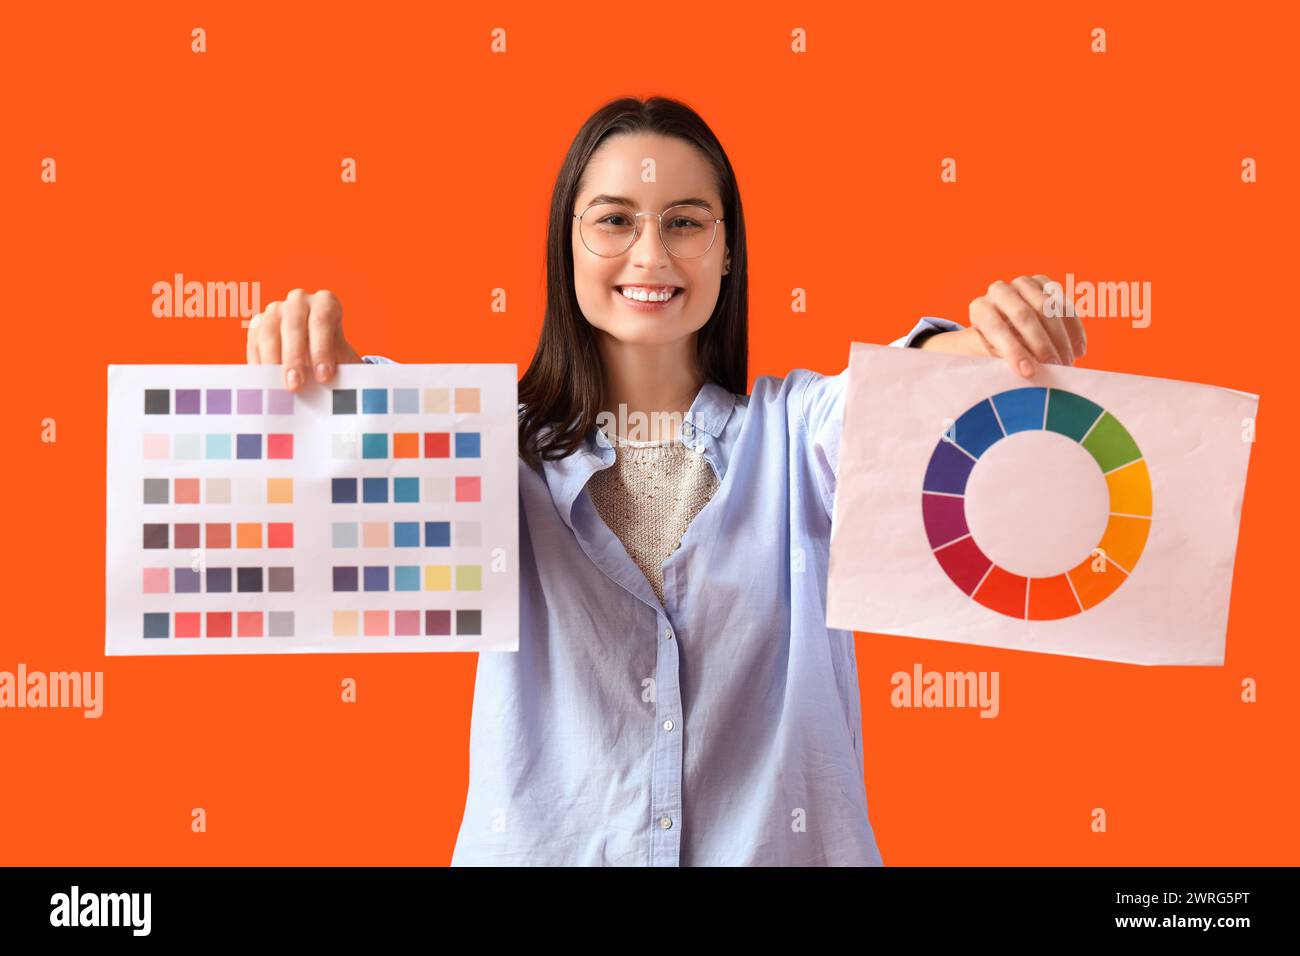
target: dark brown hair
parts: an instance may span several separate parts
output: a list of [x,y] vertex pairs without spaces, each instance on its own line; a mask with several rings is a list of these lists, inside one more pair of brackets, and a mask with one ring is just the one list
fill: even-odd
[[578,448],[596,423],[603,396],[603,369],[593,330],[581,312],[576,296],[572,239],[573,215],[579,184],[590,157],[605,140],[617,134],[643,132],[675,137],[699,148],[712,164],[723,205],[724,228],[731,261],[729,272],[723,276],[716,309],[697,335],[697,354],[705,380],[742,395],[747,391],[747,255],[743,214],[736,176],[718,139],[695,111],[674,99],[624,97],[610,101],[592,114],[575,136],[558,175],[552,196],[547,233],[546,283],[547,301],[537,349],[519,384],[519,454],[532,467],[539,470],[541,461],[563,458]]

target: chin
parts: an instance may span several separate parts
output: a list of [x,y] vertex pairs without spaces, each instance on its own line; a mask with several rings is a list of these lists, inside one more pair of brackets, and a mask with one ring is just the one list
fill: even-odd
[[619,317],[616,321],[607,321],[594,325],[619,342],[640,345],[661,345],[680,340],[696,331],[697,327],[689,323],[681,321],[665,322],[654,317],[634,318]]

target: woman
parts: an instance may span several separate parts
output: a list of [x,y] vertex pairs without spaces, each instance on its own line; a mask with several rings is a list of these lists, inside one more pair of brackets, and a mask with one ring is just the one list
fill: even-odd
[[[824,608],[828,547],[847,372],[830,377],[802,369],[747,385],[747,253],[741,198],[729,160],[707,125],[690,108],[669,99],[611,101],[586,120],[570,147],[553,192],[548,231],[548,300],[539,345],[520,383],[520,646],[517,653],[480,653],[472,718],[469,793],[452,865],[880,865],[866,800],[858,684],[852,632],[826,629]],[[1072,363],[1085,347],[1078,319],[1047,317],[1041,276],[997,284],[971,304],[971,327],[927,317],[894,345],[1004,357],[1021,375],[1032,376],[1035,361]],[[340,303],[331,293],[294,290],[249,326],[248,362],[283,364],[288,389],[330,380],[338,363],[363,360],[343,335]],[[629,421],[652,423],[648,430],[619,427]]]

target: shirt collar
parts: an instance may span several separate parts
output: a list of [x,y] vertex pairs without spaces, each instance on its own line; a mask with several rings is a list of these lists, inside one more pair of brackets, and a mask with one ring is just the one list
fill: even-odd
[[[574,502],[592,474],[613,464],[615,457],[614,447],[602,429],[593,424],[581,445],[565,458],[543,462],[544,475],[561,518],[573,529],[572,510]],[[717,383],[707,382],[700,389],[684,417],[677,440],[691,447],[701,447],[709,454],[709,445],[721,436],[735,409],[737,396]],[[715,462],[721,472],[723,464]]]

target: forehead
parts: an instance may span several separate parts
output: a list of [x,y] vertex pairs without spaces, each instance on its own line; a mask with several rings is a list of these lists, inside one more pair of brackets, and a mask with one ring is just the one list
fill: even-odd
[[[713,169],[707,157],[695,146],[678,138],[654,134],[617,134],[603,142],[590,159],[579,184],[577,205],[586,205],[594,196],[602,194],[627,197],[637,205],[654,209],[687,196],[707,199],[716,209],[722,204]],[[652,168],[654,181],[642,181]]]

